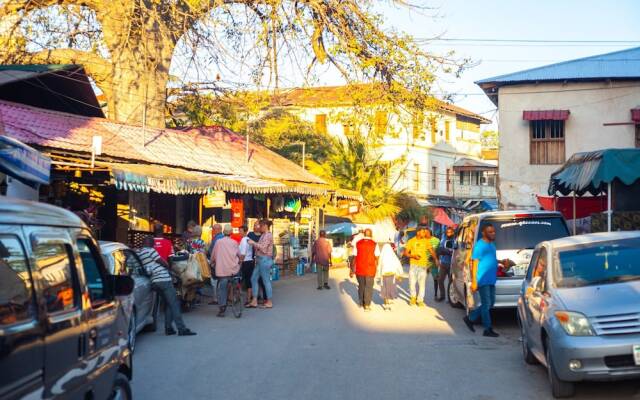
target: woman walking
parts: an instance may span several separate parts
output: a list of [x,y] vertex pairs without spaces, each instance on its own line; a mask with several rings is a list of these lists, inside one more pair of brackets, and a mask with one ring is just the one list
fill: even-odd
[[378,278],[381,278],[381,295],[384,301],[383,308],[386,310],[390,310],[391,304],[396,297],[397,299],[397,284],[401,282],[403,273],[404,273],[401,262],[396,255],[392,247],[389,243],[385,243],[382,247],[378,261]]
[[[265,287],[265,300],[262,308],[272,308],[272,287],[270,277],[270,271],[274,262],[273,257],[273,250],[274,246],[273,237],[270,231],[271,221],[265,219],[260,222],[261,235],[258,241],[248,240],[249,245],[253,246],[256,264],[251,279],[253,289],[258,287],[258,282],[261,277]],[[255,308],[258,306],[257,299],[257,293],[254,293],[253,300],[249,303],[248,308]]]

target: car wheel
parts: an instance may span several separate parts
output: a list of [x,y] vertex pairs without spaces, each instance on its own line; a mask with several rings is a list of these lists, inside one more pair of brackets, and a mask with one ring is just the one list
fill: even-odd
[[127,377],[123,373],[118,372],[115,379],[111,395],[109,400],[132,400],[132,393],[129,381]]
[[462,308],[462,306],[458,297],[453,280],[449,278],[447,294],[449,303],[452,308],[458,308],[456,309]]
[[575,384],[572,382],[567,382],[562,380],[558,377],[557,372],[553,360],[551,351],[551,347],[549,343],[549,339],[545,340],[546,347],[546,351],[547,371],[549,380],[551,385],[552,392],[553,398],[567,398],[575,396]]
[[518,323],[520,327],[521,335],[521,342],[523,358],[526,364],[533,365],[537,364],[538,362],[536,358],[531,351],[530,348],[524,326],[519,316],[518,317]]
[[152,308],[151,314],[152,318],[152,322],[145,326],[144,331],[147,332],[156,332],[159,318],[160,300],[157,296]]
[[134,353],[135,349],[136,340],[137,326],[137,317],[135,307],[132,311],[132,312],[129,324],[128,335],[128,346],[131,353]]

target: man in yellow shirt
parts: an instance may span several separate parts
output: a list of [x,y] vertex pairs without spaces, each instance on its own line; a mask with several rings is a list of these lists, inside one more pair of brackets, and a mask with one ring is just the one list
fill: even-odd
[[[409,258],[410,264],[409,276],[410,296],[410,305],[417,304],[420,308],[425,306],[424,300],[426,285],[426,281],[430,264],[430,259],[437,261],[435,250],[432,245],[431,240],[427,238],[426,226],[419,226],[417,230],[416,236],[408,241],[405,247],[405,251],[404,255]],[[416,283],[419,288],[417,298],[416,296]]]

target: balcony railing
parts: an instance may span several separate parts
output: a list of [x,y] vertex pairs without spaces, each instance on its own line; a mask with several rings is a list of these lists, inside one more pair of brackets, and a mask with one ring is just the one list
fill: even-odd
[[458,184],[454,184],[452,194],[456,198],[496,198],[497,196],[496,190],[495,186],[487,185],[476,185],[466,184],[462,185]]

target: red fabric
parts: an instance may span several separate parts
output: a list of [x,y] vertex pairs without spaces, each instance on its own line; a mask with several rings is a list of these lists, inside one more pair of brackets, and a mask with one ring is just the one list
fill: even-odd
[[570,110],[539,110],[535,111],[523,111],[523,120],[531,121],[534,120],[567,120],[570,113]]
[[[584,218],[589,216],[594,213],[599,213],[605,211],[607,206],[607,196],[595,196],[593,197],[576,197],[576,218]],[[566,219],[573,219],[573,200],[572,196],[555,197],[543,196],[537,196],[537,199],[540,205],[547,211],[560,211]],[[555,201],[555,208],[554,205],[554,199]]]
[[635,108],[637,109],[631,109],[632,121],[638,123],[640,123],[640,108]]
[[359,276],[370,276],[372,277],[376,275],[376,258],[375,256],[376,242],[368,238],[363,238],[357,242],[356,246],[357,250],[357,254],[355,257],[355,266],[356,264],[355,273]]
[[243,199],[230,199],[231,211],[231,226],[237,228],[243,226],[244,214]]
[[436,223],[444,225],[448,227],[455,227],[456,225],[449,217],[443,208],[438,207],[433,209],[433,219]]
[[164,238],[154,238],[154,247],[162,259],[168,261],[169,256],[174,253],[173,248],[172,242],[168,239]]
[[232,233],[230,236],[230,238],[237,242],[239,245],[241,241],[243,236],[241,234],[237,233]]

